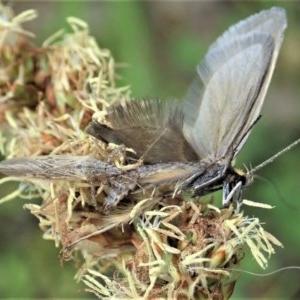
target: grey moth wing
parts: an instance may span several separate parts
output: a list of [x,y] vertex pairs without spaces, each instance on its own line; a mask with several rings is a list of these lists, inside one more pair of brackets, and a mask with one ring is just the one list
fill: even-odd
[[210,48],[204,59],[197,68],[197,76],[187,93],[184,105],[184,119],[183,124],[185,137],[192,146],[200,158],[210,157],[212,161],[220,159],[232,159],[239,151],[245,142],[253,126],[260,114],[261,109],[273,72],[287,23],[284,9],[274,7],[254,15],[230,27]]
[[91,181],[99,181],[114,176],[119,176],[121,172],[118,168],[111,164],[86,156],[58,155],[49,155],[45,156],[41,156],[18,158],[9,159],[0,162],[0,172],[8,176],[50,180],[65,180],[72,181],[76,180]]
[[[86,130],[88,134],[109,143],[123,144],[134,150],[136,154],[134,157],[138,159],[142,157],[145,164],[151,164],[175,161],[184,162],[197,161],[198,157],[183,135],[183,129],[182,122],[183,118],[182,105],[179,101],[169,100],[165,101],[159,100],[132,100],[110,108],[107,115],[106,120],[109,124],[109,126],[100,123],[95,120],[92,121]],[[130,152],[129,155],[133,156]]]

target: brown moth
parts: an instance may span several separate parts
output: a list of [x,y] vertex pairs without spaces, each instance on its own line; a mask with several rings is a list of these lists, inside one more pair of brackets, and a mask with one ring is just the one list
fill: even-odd
[[224,188],[223,204],[227,205],[233,191],[238,190],[250,180],[250,174],[242,174],[232,167],[232,161],[243,146],[260,115],[261,108],[273,73],[287,23],[284,9],[274,7],[254,15],[230,27],[209,49],[204,59],[197,67],[197,76],[188,91],[184,101],[167,101],[155,100],[131,101],[109,108],[106,125],[93,120],[86,130],[89,134],[108,143],[122,144],[134,150],[135,154],[128,153],[128,158],[133,160],[142,158],[143,164],[135,169],[123,170],[108,162],[101,161],[87,156],[42,156],[10,159],[0,163],[0,172],[6,175],[44,179],[84,180],[96,183],[105,180],[109,181],[111,187],[105,201],[106,207],[114,206],[131,191],[139,187],[154,187],[166,184],[177,184],[176,193],[189,189],[196,195],[203,195]]

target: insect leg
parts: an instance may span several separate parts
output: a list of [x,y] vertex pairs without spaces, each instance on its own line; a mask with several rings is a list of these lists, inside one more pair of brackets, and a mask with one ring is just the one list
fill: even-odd
[[237,196],[237,201],[235,201],[237,207],[239,210],[239,205],[241,201],[242,191],[242,181],[238,181],[234,187],[232,189],[231,184],[232,183],[224,183],[223,190],[223,196],[222,201],[223,207],[228,207],[231,202],[233,202],[233,199],[236,194]]
[[136,177],[131,174],[131,176],[126,175],[120,176],[118,176],[114,178],[110,178],[110,188],[108,194],[105,198],[105,202],[104,204],[105,210],[109,210],[112,207],[117,205],[124,197],[128,195],[128,193],[136,187],[137,183],[137,177]]

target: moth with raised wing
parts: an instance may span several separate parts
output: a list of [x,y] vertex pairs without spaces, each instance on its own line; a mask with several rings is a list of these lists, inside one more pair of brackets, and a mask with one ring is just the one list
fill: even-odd
[[109,181],[111,187],[105,200],[106,207],[114,206],[131,191],[140,187],[144,188],[172,184],[176,184],[176,193],[189,189],[195,195],[203,195],[223,188],[223,205],[227,205],[233,190],[239,190],[251,180],[251,174],[243,174],[233,168],[232,162],[246,141],[252,128],[259,118],[261,109],[274,69],[287,23],[284,9],[274,7],[251,16],[231,27],[210,47],[204,59],[197,67],[197,76],[188,91],[184,101],[171,100],[167,101],[155,100],[131,101],[110,107],[106,117],[106,125],[93,120],[87,128],[87,133],[108,143],[123,144],[127,147],[133,149],[135,153],[129,152],[127,156],[130,160],[142,160],[143,164],[134,169],[128,170],[117,167],[109,162],[104,162],[88,156],[42,156],[10,159],[0,163],[0,172],[6,175],[44,179],[84,180],[96,183],[105,180]]

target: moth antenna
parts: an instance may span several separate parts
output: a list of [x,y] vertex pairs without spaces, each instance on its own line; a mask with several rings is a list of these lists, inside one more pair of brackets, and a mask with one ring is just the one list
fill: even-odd
[[251,170],[246,173],[249,175],[252,173],[252,174],[256,172],[260,169],[269,164],[282,155],[293,148],[300,143],[300,138],[294,142],[289,145],[280,151],[278,152],[270,158],[258,165]]
[[284,271],[293,270],[300,270],[300,266],[294,265],[296,266],[290,266],[279,268],[273,271],[265,273],[258,273],[245,270],[237,268],[232,268],[229,270],[234,271],[241,273],[242,273],[259,277],[266,277],[271,276],[275,274],[277,274]]
[[250,162],[250,167],[249,167],[245,164],[244,163],[244,167],[247,172],[245,173],[248,175],[249,173],[249,176],[251,172],[252,174],[251,169],[252,171],[252,166]]
[[254,177],[271,185],[275,191],[280,201],[287,207],[292,210],[299,210],[299,207],[288,202],[281,192],[281,191],[277,184],[272,180],[259,175],[254,175]]

